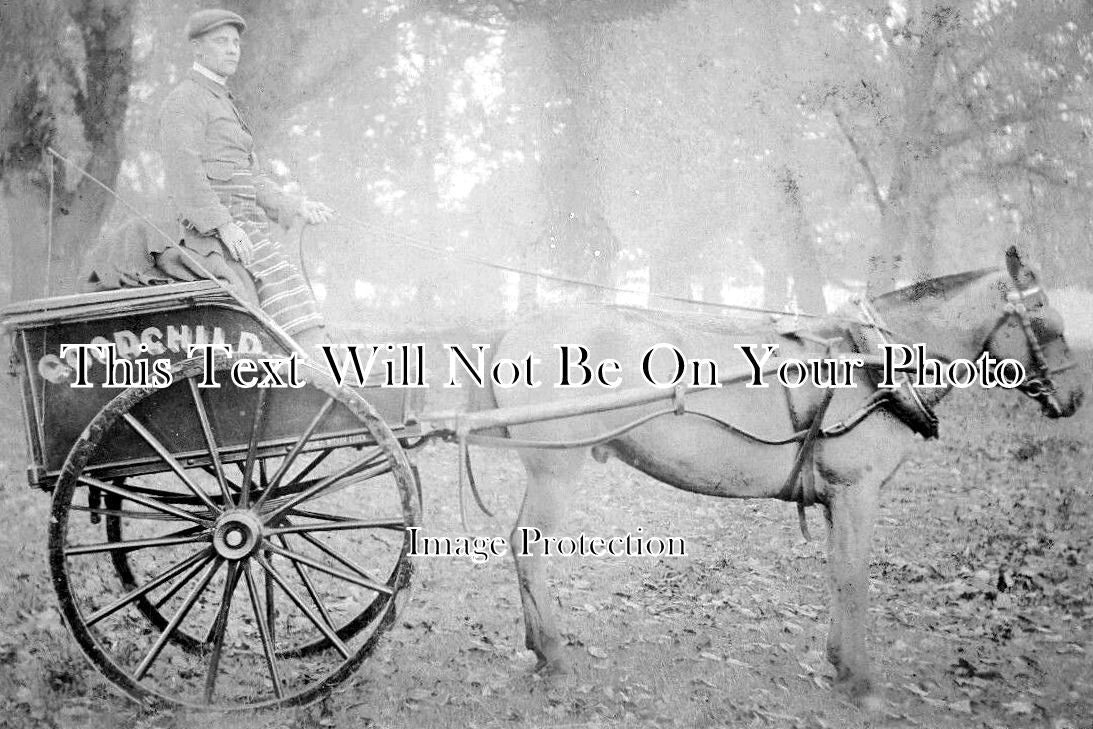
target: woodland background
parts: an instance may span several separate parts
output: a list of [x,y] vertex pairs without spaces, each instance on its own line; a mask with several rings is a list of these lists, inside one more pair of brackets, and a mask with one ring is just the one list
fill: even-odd
[[[1064,312],[1086,382],[1093,329],[1092,205],[1093,3],[1086,0],[631,0],[247,0],[219,0],[248,19],[243,61],[234,83],[267,165],[287,183],[338,208],[336,221],[307,233],[304,256],[328,316],[342,323],[410,332],[455,328],[477,342],[481,325],[524,308],[596,293],[462,262],[456,255],[641,291],[627,300],[666,306],[644,292],[817,311],[849,291],[1000,263],[1004,247],[1019,244]],[[1093,712],[1093,516],[1089,497],[1093,410],[1047,424],[1030,403],[1009,393],[957,392],[941,407],[942,440],[920,443],[883,492],[872,564],[874,646],[888,704],[880,716],[866,717],[834,691],[823,653],[826,612],[822,541],[802,543],[793,509],[781,503],[731,503],[668,490],[613,463],[573,485],[572,530],[683,534],[694,554],[687,561],[587,560],[553,564],[566,640],[577,658],[575,674],[553,685],[531,674],[511,564],[434,560],[421,567],[412,606],[369,662],[327,702],[307,710],[239,715],[148,714],[120,697],[79,654],[54,605],[44,549],[50,499],[25,487],[24,439],[15,380],[3,376],[0,392],[0,501],[9,515],[0,542],[0,726],[84,728],[471,726],[1023,727],[1085,729]],[[168,217],[155,129],[158,105],[191,62],[182,26],[199,3],[162,0],[0,0],[0,301],[70,291],[97,236],[132,213],[45,150],[52,147],[119,191],[128,203],[159,221]],[[420,457],[427,523],[443,534],[458,531],[455,449],[433,442]],[[507,533],[522,493],[515,453],[501,452],[475,462],[496,520],[474,523],[484,534]]]
[[[328,0],[222,0],[250,22],[235,87],[266,165],[293,186],[341,211],[334,224],[307,233],[306,263],[330,317],[416,325],[447,324],[583,294],[544,281],[476,266],[414,245],[643,292],[818,310],[845,289],[885,290],[898,282],[1000,262],[1001,249],[1016,242],[1053,287],[1093,285],[1093,156],[1090,143],[1093,6],[1088,0],[827,0],[812,2],[741,0]],[[132,215],[106,192],[44,151],[51,146],[114,188],[130,203],[159,221],[168,219],[156,130],[159,104],[191,62],[182,29],[188,14],[204,3],[161,0],[8,0],[0,6],[0,284],[14,300],[73,290],[83,257],[101,231]]]

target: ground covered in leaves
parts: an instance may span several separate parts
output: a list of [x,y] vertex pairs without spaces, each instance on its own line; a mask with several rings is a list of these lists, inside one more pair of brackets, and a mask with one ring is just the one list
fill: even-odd
[[[873,648],[888,704],[881,713],[864,716],[830,688],[832,671],[822,657],[827,618],[822,541],[802,541],[793,508],[785,504],[720,501],[674,491],[618,464],[590,465],[574,488],[567,522],[570,532],[610,536],[636,532],[684,537],[689,555],[678,558],[562,558],[552,563],[557,608],[575,665],[572,675],[549,680],[530,674],[533,659],[525,649],[513,568],[509,560],[424,559],[419,565],[412,602],[366,664],[323,704],[306,709],[225,717],[145,713],[115,693],[86,663],[60,623],[48,577],[44,547],[49,498],[25,488],[22,432],[14,385],[3,383],[0,430],[0,495],[6,520],[0,535],[0,727],[110,727],[471,726],[1039,727],[1089,729],[1093,721],[1093,405],[1066,421],[1043,420],[1034,405],[1013,393],[957,392],[941,406],[942,440],[920,444],[883,493],[872,562]],[[510,452],[476,452],[478,475],[496,519],[472,513],[471,531],[486,536],[507,534],[523,488],[518,460]],[[425,498],[425,524],[433,534],[460,535],[455,483],[456,450],[444,443],[418,451]],[[808,514],[815,533],[822,534],[821,516],[815,509]]]

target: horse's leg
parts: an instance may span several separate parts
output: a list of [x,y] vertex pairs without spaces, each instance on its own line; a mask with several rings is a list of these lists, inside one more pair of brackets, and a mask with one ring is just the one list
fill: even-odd
[[536,670],[546,672],[565,672],[566,668],[563,646],[555,619],[547,586],[545,573],[549,557],[544,556],[544,542],[535,540],[536,530],[544,537],[558,536],[556,532],[563,509],[562,495],[573,483],[573,479],[580,467],[579,453],[543,453],[526,454],[523,459],[528,476],[527,484],[521,510],[510,536],[510,545],[514,557],[523,609],[527,648],[535,652],[538,659]]
[[827,659],[836,667],[836,683],[846,689],[854,701],[864,708],[879,709],[879,698],[874,692],[872,672],[866,646],[869,621],[868,602],[868,571],[871,539],[874,522],[880,480],[868,476],[856,482],[832,488],[825,514],[828,526],[828,570],[831,595],[831,622],[827,648]]

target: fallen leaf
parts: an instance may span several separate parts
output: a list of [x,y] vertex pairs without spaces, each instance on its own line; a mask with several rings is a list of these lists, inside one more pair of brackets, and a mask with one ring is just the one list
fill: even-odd
[[1034,706],[1029,702],[1022,700],[1015,700],[1015,701],[1003,703],[1002,706],[1008,714],[1025,715],[1033,714]]
[[903,684],[903,688],[916,695],[920,697],[924,697],[927,696],[927,691],[916,685],[908,683],[909,684]]
[[963,700],[951,702],[949,704],[949,708],[953,711],[960,713],[970,714],[972,710],[971,707],[971,703],[969,699],[963,699]]

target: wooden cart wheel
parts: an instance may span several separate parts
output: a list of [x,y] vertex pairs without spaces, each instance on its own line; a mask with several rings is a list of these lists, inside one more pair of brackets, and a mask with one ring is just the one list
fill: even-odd
[[[305,385],[298,389],[241,389],[226,382],[218,389],[199,388],[203,373],[200,361],[190,360],[175,366],[175,383],[166,389],[130,388],[101,409],[71,450],[54,492],[49,547],[52,576],[65,620],[84,653],[109,680],[137,700],[202,708],[231,709],[297,705],[317,699],[346,678],[371,651],[407,596],[412,567],[409,557],[410,529],[420,523],[420,502],[414,474],[397,440],[368,403],[351,389],[336,387],[319,369],[300,363]],[[124,481],[96,478],[96,456],[117,440],[138,438],[147,451]],[[89,488],[107,495],[108,534],[72,512]]]
[[[366,605],[358,615],[337,628],[337,634],[343,641],[369,625],[386,603],[381,600],[373,600]],[[108,552],[117,576],[126,592],[137,590],[140,586],[129,560],[129,553],[123,549],[115,549]],[[108,542],[119,543],[124,541],[121,501],[117,496],[110,495],[106,499],[106,534]],[[157,629],[164,630],[170,622],[147,595],[141,594],[133,600],[133,607]],[[331,645],[330,640],[323,636],[318,636],[316,640],[292,647],[277,646],[277,658],[292,658],[305,656],[328,649]],[[180,628],[173,631],[170,636],[170,642],[191,653],[206,651],[207,647],[203,640],[190,635]],[[421,498],[420,479],[417,468],[411,465],[419,504]],[[396,562],[387,578],[385,584],[396,578],[394,573],[401,566]],[[265,465],[259,460],[259,469],[266,469]],[[233,482],[232,487],[238,488]]]

